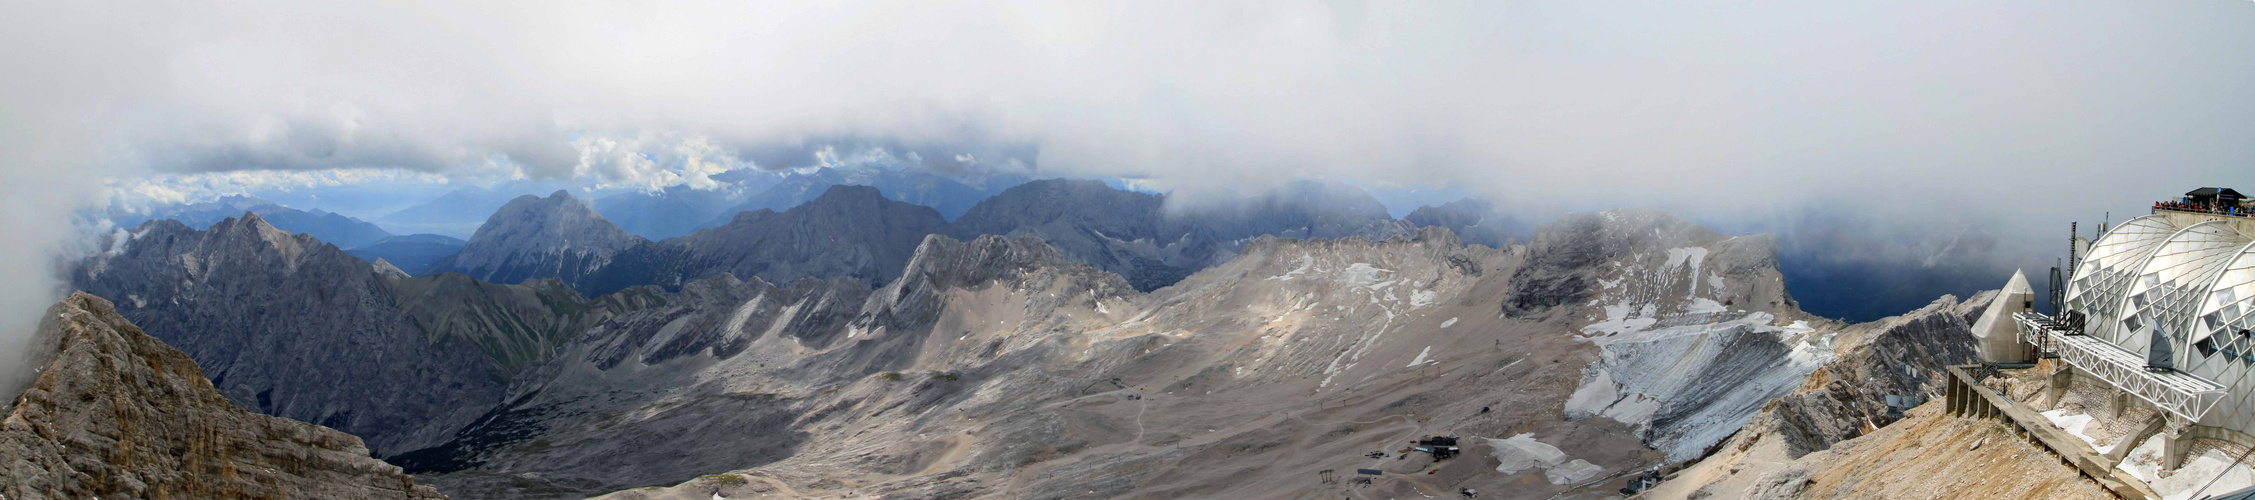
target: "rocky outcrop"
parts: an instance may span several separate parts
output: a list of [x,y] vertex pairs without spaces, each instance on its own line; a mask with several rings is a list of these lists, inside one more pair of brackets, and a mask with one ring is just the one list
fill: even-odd
[[1603,294],[1609,298],[1601,305],[1621,307],[1618,319],[1648,319],[1663,315],[1703,310],[1730,309],[1777,314],[1798,310],[1781,282],[1774,240],[1765,235],[1728,236],[1661,212],[1640,210],[1615,210],[1602,212],[1569,214],[1540,229],[1526,247],[1527,264],[1515,271],[1503,313],[1514,317],[1541,318],[1560,306],[1579,306]]
[[1567,216],[1541,231],[1526,250],[1527,263],[1513,272],[1501,311],[1508,316],[1580,323],[1583,340],[1600,347],[1601,359],[1585,368],[1582,383],[1566,402],[1565,415],[1573,419],[1605,418],[1640,427],[1639,437],[1675,461],[1694,459],[1741,427],[1772,398],[1790,393],[1800,380],[1830,357],[1829,340],[1835,325],[1800,314],[1785,296],[1771,243],[1765,236],[1727,236],[1660,212],[1610,211]]
[[[1655,499],[1708,496],[1781,498],[1872,495],[1891,478],[1934,478],[1943,469],[1909,460],[1928,445],[1970,462],[1995,463],[2000,457],[2024,462],[2025,451],[1992,449],[1973,453],[1983,443],[2000,439],[1990,428],[1932,412],[1904,421],[1904,408],[1939,398],[1947,366],[1979,362],[1970,323],[1998,294],[1989,290],[1964,301],[1946,295],[1920,310],[1872,322],[1846,326],[1831,336],[1832,354],[1790,392],[1771,400],[1731,438],[1655,493]],[[1937,482],[1925,485],[1947,497],[1992,496],[1970,492],[1998,490],[1982,484]],[[2046,457],[2045,477],[2074,479],[2076,472]],[[2055,481],[2054,485],[2028,484],[2057,491],[2093,491],[2095,484]],[[1981,466],[1984,473],[2034,473],[2032,469]],[[1898,422],[1917,422],[1918,430],[1897,431]],[[2027,446],[2020,438],[1990,446]],[[1931,404],[1920,410],[1937,410]]]
[[1749,425],[1749,437],[1766,436],[1784,441],[1795,456],[1820,449],[1886,425],[1899,418],[1900,407],[1891,411],[1886,403],[1889,395],[1908,402],[1905,406],[1914,406],[1941,393],[1947,366],[1979,362],[1969,320],[1997,296],[1989,290],[1962,302],[1948,295],[1917,311],[1847,328],[1833,338],[1838,356],[1804,380],[1796,392],[1774,400],[1761,419]]
[[1530,228],[1527,223],[1487,201],[1479,198],[1466,198],[1434,206],[1422,206],[1403,217],[1403,221],[1418,227],[1440,227],[1449,229],[1465,242],[1499,248],[1504,247],[1516,238],[1525,238]]
[[615,254],[648,241],[621,230],[567,192],[559,190],[545,198],[528,195],[514,199],[493,214],[466,243],[460,253],[434,264],[431,272],[456,272],[491,283],[513,284],[536,278],[555,278],[577,289],[587,276],[608,265]]
[[1143,291],[1174,283],[1193,271],[1178,259],[1171,264],[1165,260],[1168,247],[1192,242],[1186,241],[1187,233],[1162,233],[1162,196],[1116,189],[1095,180],[1054,179],[1034,181],[1007,190],[971,208],[949,229],[953,237],[966,240],[982,235],[1036,235],[1060,251],[1090,265],[1125,277]]
[[114,310],[111,302],[79,292],[47,310],[30,353],[40,371],[33,385],[12,401],[0,426],[0,497],[20,500],[94,498],[294,498],[395,499],[445,498],[430,487],[418,485],[396,467],[370,458],[360,439],[333,429],[236,409],[213,388],[190,357],[143,333]]

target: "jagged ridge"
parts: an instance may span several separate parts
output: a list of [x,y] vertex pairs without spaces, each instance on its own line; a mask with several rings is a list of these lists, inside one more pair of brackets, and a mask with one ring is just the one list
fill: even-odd
[[30,356],[41,369],[35,383],[13,402],[0,431],[0,497],[27,500],[49,498],[314,498],[390,499],[445,498],[430,487],[417,485],[397,467],[373,460],[359,438],[328,428],[239,410],[218,394],[189,356],[148,336],[117,313],[108,301],[78,292],[47,310]]

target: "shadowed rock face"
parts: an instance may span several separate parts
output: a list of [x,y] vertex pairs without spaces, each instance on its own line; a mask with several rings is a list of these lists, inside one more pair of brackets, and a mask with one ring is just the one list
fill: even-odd
[[1306,182],[1289,184],[1270,191],[1224,203],[1170,210],[1163,196],[1114,189],[1096,180],[1051,179],[1031,182],[1009,189],[975,206],[955,222],[950,234],[964,240],[987,234],[1039,236],[1065,255],[1126,278],[1138,290],[1149,291],[1172,284],[1197,271],[1233,259],[1243,245],[1260,236],[1292,238],[1333,238],[1356,237],[1377,240],[1410,236],[1410,225],[1391,219],[1373,197],[1353,187]]
[[[1139,290],[1153,290],[1233,257],[1242,246],[1257,237],[1318,238],[1362,237],[1377,240],[1409,236],[1411,225],[1391,219],[1372,196],[1343,184],[1295,183],[1231,202],[1169,209],[1163,197],[1114,189],[1096,180],[1057,180],[1027,182],[978,203],[952,224],[942,217],[947,212],[887,198],[875,186],[827,185],[818,197],[779,212],[769,208],[733,213],[724,224],[655,243],[626,235],[562,193],[547,199],[523,197],[498,212],[460,254],[435,264],[429,272],[457,271],[489,282],[513,283],[526,278],[554,277],[591,298],[645,284],[676,291],[686,283],[724,273],[782,284],[802,278],[854,278],[876,286],[891,282],[923,236],[942,233],[965,240],[987,235],[1038,235],[1068,256],[1124,277]],[[812,189],[801,180],[778,185],[776,189]]]
[[926,235],[944,232],[948,223],[933,209],[887,199],[873,187],[837,185],[812,201],[781,212],[766,210],[738,213],[730,223],[657,243],[641,245],[620,254],[580,290],[593,296],[647,284],[678,290],[683,284],[724,273],[783,284],[803,278],[854,278],[866,283],[882,284],[893,280]]
[[244,409],[326,425],[362,436],[377,453],[385,456],[441,443],[501,402],[509,374],[524,364],[546,359],[557,345],[614,311],[637,307],[639,295],[623,294],[591,303],[553,282],[537,287],[480,283],[456,274],[404,279],[308,237],[277,231],[253,214],[196,231],[171,220],[147,223],[96,256],[79,263],[69,276],[73,287],[117,300],[119,312],[198,361],[220,393]]
[[419,486],[394,466],[372,459],[359,438],[325,427],[243,411],[230,405],[204,378],[195,361],[140,331],[100,298],[79,292],[48,309],[28,357],[41,371],[32,386],[11,402],[4,423],[0,423],[0,495],[10,499],[135,498],[295,498],[396,499],[445,498],[428,486]]
[[[1502,312],[1513,317],[1539,317],[1558,307],[1579,305],[1602,293],[1605,283],[1599,275],[1633,267],[1645,271],[1624,284],[1639,290],[1629,295],[1632,307],[1654,306],[1662,310],[1681,310],[1695,299],[1705,298],[1727,308],[1776,313],[1798,307],[1785,289],[1777,265],[1774,240],[1765,235],[1732,237],[1664,213],[1635,210],[1569,214],[1540,229],[1527,246],[1527,263],[1516,271]],[[1735,284],[1722,287],[1709,286],[1710,282]],[[1604,264],[1621,262],[1610,269]]]
[[[1947,498],[2111,498],[2098,485],[2044,451],[2013,438],[1989,421],[1960,419],[1941,414],[1938,403],[1947,366],[1979,362],[1970,323],[1999,293],[1984,290],[1963,302],[1946,295],[1918,310],[1876,321],[1846,326],[1833,336],[1834,358],[1796,384],[1794,391],[1778,397],[1710,455],[1660,486],[1656,498],[1706,497],[1789,498],[1894,496],[1905,495]],[[1884,401],[1889,395],[1913,398],[1911,404],[1926,402],[1897,421]],[[1980,477],[1981,481],[1942,480],[1954,477]]]
[[1477,198],[1467,198],[1445,203],[1440,206],[1421,206],[1404,217],[1403,221],[1419,227],[1444,227],[1455,233],[1466,243],[1502,248],[1516,238],[1525,238],[1528,224],[1509,214],[1499,210],[1492,204]]
[[1840,335],[1840,357],[1800,384],[1806,389],[1780,398],[1749,428],[1785,441],[1794,456],[1828,448],[1838,442],[1861,436],[1867,424],[1882,426],[1891,424],[1884,398],[1891,395],[1924,399],[1927,394],[1941,394],[1947,366],[1979,362],[1970,321],[1998,294],[1987,290],[1961,303],[1948,295],[1916,311],[1851,327]]
[[513,200],[492,215],[465,244],[460,253],[433,265],[432,272],[457,272],[491,283],[513,284],[536,278],[556,278],[577,289],[586,276],[606,266],[617,253],[648,241],[621,230],[565,191],[558,191],[545,198],[522,196]]

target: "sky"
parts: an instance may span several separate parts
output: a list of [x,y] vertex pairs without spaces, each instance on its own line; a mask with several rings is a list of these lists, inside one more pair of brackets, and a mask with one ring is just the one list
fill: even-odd
[[240,182],[490,182],[515,178],[560,179],[613,188],[702,187],[712,174],[734,168],[781,168],[773,153],[855,141],[888,144],[937,169],[1035,169],[1046,174],[1129,177],[1153,186],[1257,188],[1295,178],[1357,179],[1371,184],[1452,186],[1531,214],[1622,207],[1661,208],[1732,231],[1856,231],[1838,258],[1917,258],[1975,235],[2006,260],[2048,254],[2069,220],[2117,219],[2192,186],[2255,184],[2255,5],[2245,1],[1907,1],[1638,3],[1559,1],[1409,2],[488,2],[0,2],[0,68],[0,209],[0,316],[19,333],[54,296],[52,255],[71,244],[70,212],[170,178]]

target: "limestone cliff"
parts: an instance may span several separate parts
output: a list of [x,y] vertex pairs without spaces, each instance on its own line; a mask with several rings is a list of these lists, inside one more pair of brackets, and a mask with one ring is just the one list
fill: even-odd
[[[1913,496],[2006,498],[2037,492],[2039,497],[2077,496],[2096,491],[2094,483],[2071,484],[2076,472],[2049,459],[2033,459],[2026,442],[1981,425],[1921,410],[1901,423],[1901,406],[1915,406],[1940,394],[1946,366],[1977,362],[1976,341],[1970,322],[1998,293],[1988,290],[1962,302],[1947,295],[1921,309],[1902,315],[1845,327],[1832,337],[1833,352],[1828,361],[1811,373],[1790,393],[1773,399],[1735,435],[1647,496],[1654,498],[1776,498],[1886,495],[1885,479],[1932,478],[1967,463],[2049,464],[2041,469],[2031,465],[1984,465],[1986,471],[2009,471],[2042,480],[2023,485],[2036,490],[2016,490],[1988,482],[1924,482]],[[1922,445],[1939,454],[1932,460],[1916,459]],[[1896,409],[1888,406],[1889,395],[1899,400]],[[1896,431],[1902,425],[1913,425],[1916,430]]]
[[332,429],[237,409],[218,393],[188,356],[147,335],[117,313],[108,301],[80,292],[48,309],[28,357],[41,368],[33,385],[10,403],[5,421],[0,424],[0,497],[14,500],[93,498],[292,498],[393,499],[444,498],[431,487],[417,485],[396,467],[371,458],[360,439]]

